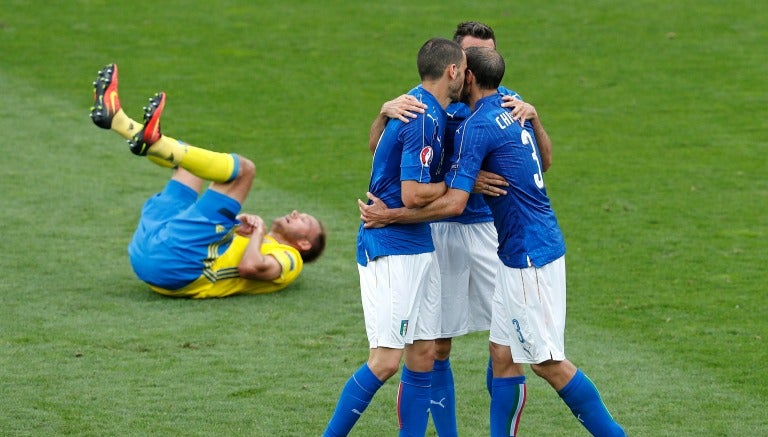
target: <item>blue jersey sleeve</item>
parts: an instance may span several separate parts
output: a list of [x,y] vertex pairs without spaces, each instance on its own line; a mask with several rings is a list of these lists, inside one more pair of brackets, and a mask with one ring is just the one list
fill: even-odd
[[488,152],[490,142],[486,130],[482,124],[468,122],[473,118],[471,116],[461,124],[456,132],[456,141],[458,144],[451,158],[451,167],[446,177],[446,185],[450,188],[463,190],[471,193],[478,173],[481,168],[484,159]]
[[503,95],[508,95],[516,98],[520,100],[524,100],[517,92],[507,88],[502,85],[498,87],[498,92]]
[[434,118],[430,117],[430,113],[425,113],[408,123],[402,125],[402,130],[403,150],[401,158],[401,180],[414,180],[418,182],[427,183],[431,181],[430,174],[430,165],[434,157],[435,151],[434,143],[438,140],[438,126]]

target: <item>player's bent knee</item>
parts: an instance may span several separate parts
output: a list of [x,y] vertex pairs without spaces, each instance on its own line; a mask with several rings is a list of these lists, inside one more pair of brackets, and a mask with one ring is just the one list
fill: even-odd
[[549,368],[550,367],[543,363],[541,364],[531,364],[530,366],[532,371],[538,376],[542,378],[547,379],[548,376],[551,372]]
[[439,339],[435,341],[434,355],[436,360],[445,360],[450,357],[451,347],[452,346],[451,339]]
[[400,364],[399,361],[383,360],[373,362],[369,362],[369,366],[372,372],[379,380],[383,381],[387,380],[396,374],[399,369]]
[[368,361],[368,365],[371,370],[381,381],[385,381],[397,373],[399,369],[402,356],[402,350],[383,348],[376,349],[372,349]]
[[238,178],[244,178],[242,179],[253,178],[255,175],[255,164],[251,160],[240,155],[238,155],[239,161],[239,167]]
[[575,367],[567,360],[560,361],[550,360],[537,364],[531,364],[531,368],[536,375],[549,381],[555,379],[569,379],[575,371]]

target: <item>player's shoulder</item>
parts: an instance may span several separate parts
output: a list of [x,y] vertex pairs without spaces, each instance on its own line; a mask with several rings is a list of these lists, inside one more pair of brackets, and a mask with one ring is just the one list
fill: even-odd
[[440,108],[438,109],[443,110],[439,102],[435,96],[424,88],[420,83],[407,94],[411,95],[417,99],[422,103],[428,106],[428,109],[435,107]]
[[273,256],[283,267],[283,275],[291,272],[297,275],[301,270],[303,266],[303,261],[299,251],[292,246],[281,243],[269,236],[265,236],[261,249],[262,253]]
[[427,96],[430,95],[420,84],[411,89],[407,94],[412,96],[421,101]]
[[511,96],[520,100],[524,100],[520,94],[519,94],[515,91],[505,87],[505,86],[502,85],[498,87],[498,92],[503,95]]
[[280,242],[270,235],[265,235],[261,246],[262,252],[266,251],[277,250],[281,250],[293,253],[299,253],[297,249],[292,246]]
[[467,104],[460,102],[453,102],[447,107],[445,111],[449,119],[456,120],[460,121],[465,119],[469,116],[471,112]]
[[500,112],[507,112],[507,109],[502,107],[503,100],[501,94],[497,93],[480,99],[475,105],[475,110],[470,117],[475,119],[475,123],[487,122],[494,119]]

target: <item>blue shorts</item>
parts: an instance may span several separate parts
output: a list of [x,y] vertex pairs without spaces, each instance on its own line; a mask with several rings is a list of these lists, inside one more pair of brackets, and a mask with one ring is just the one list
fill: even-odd
[[241,209],[240,203],[230,197],[209,189],[198,199],[197,194],[193,189],[172,179],[161,192],[148,199],[143,208],[138,226],[128,247],[130,262],[135,273],[143,281],[155,286],[171,290],[181,288],[200,277],[206,265],[211,263],[227,249],[232,240],[234,226],[239,223],[235,218]]

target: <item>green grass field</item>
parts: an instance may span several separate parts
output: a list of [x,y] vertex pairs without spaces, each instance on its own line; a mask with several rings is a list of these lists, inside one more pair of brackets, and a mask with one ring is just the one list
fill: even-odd
[[[382,102],[403,93],[418,82],[414,56],[422,43],[433,35],[449,37],[458,21],[480,20],[493,26],[508,67],[504,83],[536,106],[554,144],[554,163],[545,180],[568,244],[568,356],[597,383],[610,410],[632,436],[768,436],[768,310],[766,262],[768,234],[768,96],[768,8],[759,1],[517,2],[328,2],[223,0],[216,2],[87,0],[50,2],[6,0],[0,4],[0,269],[0,436],[320,436],[345,380],[368,357],[353,249],[359,216],[355,199],[364,196],[369,176],[368,128]],[[96,71],[110,61],[119,63],[122,107],[138,120],[145,99],[160,89],[168,92],[163,131],[193,144],[245,154],[257,163],[257,181],[245,208],[268,219],[299,207],[323,218],[331,235],[326,253],[291,289],[276,294],[205,301],[174,300],[153,294],[132,275],[125,250],[144,199],[163,186],[168,173],[131,154],[118,136],[94,127],[88,116]],[[457,382],[461,436],[487,436],[488,397],[484,384],[488,335],[475,334],[456,340],[452,360]],[[523,436],[587,435],[553,391],[529,372],[529,396],[520,431]],[[396,435],[395,380],[379,392],[353,432],[355,436]]]

